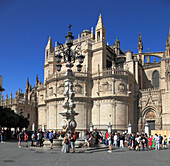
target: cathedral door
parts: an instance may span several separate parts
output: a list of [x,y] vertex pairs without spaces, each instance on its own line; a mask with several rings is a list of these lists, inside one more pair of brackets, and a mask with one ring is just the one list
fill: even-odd
[[155,130],[155,120],[148,120],[147,122],[149,126],[149,134],[151,134],[151,130]]

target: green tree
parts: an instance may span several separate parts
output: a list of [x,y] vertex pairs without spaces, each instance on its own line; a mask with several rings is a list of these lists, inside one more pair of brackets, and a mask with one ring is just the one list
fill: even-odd
[[25,127],[26,128],[28,127],[29,123],[28,119],[23,117],[22,115],[15,114],[14,111],[9,108],[3,108],[1,105],[0,107],[0,126],[3,127],[12,128],[10,127],[17,128],[17,127],[21,128]]

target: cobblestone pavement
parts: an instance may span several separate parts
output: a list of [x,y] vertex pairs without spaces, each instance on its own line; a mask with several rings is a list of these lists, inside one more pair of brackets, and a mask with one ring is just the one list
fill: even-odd
[[153,150],[149,151],[130,151],[126,149],[114,149],[112,153],[108,153],[106,147],[105,149],[101,149],[85,151],[81,148],[82,149],[76,149],[77,151],[76,153],[72,153],[66,154],[62,153],[60,149],[55,148],[51,150],[52,149],[46,148],[35,148],[31,147],[27,148],[23,145],[21,149],[17,147],[17,142],[7,142],[3,144],[0,142],[0,166],[130,166],[134,165],[143,166],[170,166],[170,149],[157,151]]

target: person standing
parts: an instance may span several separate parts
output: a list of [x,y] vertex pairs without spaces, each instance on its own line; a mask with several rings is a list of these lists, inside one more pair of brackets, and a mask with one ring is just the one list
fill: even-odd
[[153,138],[152,134],[149,138],[149,149],[152,149],[153,142]]
[[117,147],[117,133],[115,133],[114,138],[114,146]]
[[75,153],[75,143],[76,137],[74,131],[73,133],[72,131],[70,140],[72,151],[72,153]]
[[4,132],[3,129],[0,133],[0,135],[1,143],[5,143],[4,140]]
[[108,143],[108,140],[109,134],[106,130],[106,135],[105,139],[106,138],[105,144],[107,147]]
[[53,142],[54,134],[53,136],[53,131],[54,130],[50,131],[49,135],[50,147],[52,150]]
[[159,144],[160,148],[162,148],[162,144],[163,138],[160,133],[159,135]]
[[136,144],[136,151],[140,151],[140,145],[139,147],[140,141],[140,137],[137,133],[135,140]]
[[20,132],[17,137],[18,139],[18,147],[21,148],[21,144],[22,136],[22,132]]
[[28,134],[26,133],[24,133],[24,141],[26,142],[26,146],[28,149]]
[[85,138],[85,142],[83,146],[82,147],[82,148],[87,145],[89,149],[90,145],[89,140],[90,136],[88,132],[89,131],[86,131]]
[[166,135],[164,135],[163,142],[163,148],[166,149],[167,147],[167,141],[168,143]]
[[70,151],[70,143],[69,138],[66,132],[64,139],[64,147],[63,152],[65,153],[69,153]]
[[120,148],[124,148],[124,137],[121,133],[120,136]]
[[144,134],[142,134],[141,137],[142,150],[144,151],[146,140],[144,136]]
[[109,150],[109,151],[107,152],[112,153],[112,145],[111,134],[109,134],[107,140],[108,140]]
[[156,133],[154,138],[155,142],[155,150],[159,150],[159,145],[160,141],[158,135]]

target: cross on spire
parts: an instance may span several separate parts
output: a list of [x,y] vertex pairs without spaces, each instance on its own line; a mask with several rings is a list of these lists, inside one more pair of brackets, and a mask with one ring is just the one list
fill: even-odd
[[72,25],[70,23],[68,27],[69,29],[70,32],[71,30]]

